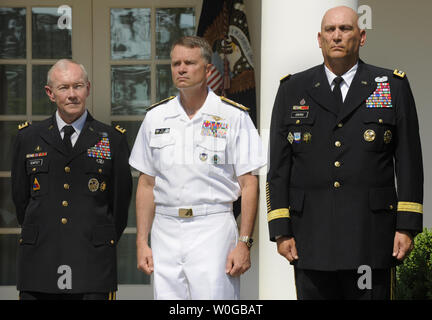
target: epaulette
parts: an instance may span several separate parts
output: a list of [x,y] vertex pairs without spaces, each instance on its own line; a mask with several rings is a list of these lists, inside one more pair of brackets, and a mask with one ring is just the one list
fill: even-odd
[[31,125],[30,124],[30,123],[26,121],[27,122],[22,123],[18,125],[18,130],[21,130]]
[[126,131],[127,130],[123,128],[118,125],[117,126],[116,124],[115,129],[121,133],[122,134],[124,134]]
[[220,99],[225,102],[240,109],[244,111],[249,111],[250,109],[241,104],[240,104],[229,99],[223,96],[221,96]]
[[177,96],[171,96],[158,102],[154,104],[147,108],[147,111],[149,111],[154,108],[171,100],[175,98]]
[[395,69],[393,73],[393,75],[402,79],[405,77],[406,73],[400,70],[396,69]]
[[280,79],[280,83],[282,83],[287,80],[291,77],[291,74],[289,74],[285,76]]

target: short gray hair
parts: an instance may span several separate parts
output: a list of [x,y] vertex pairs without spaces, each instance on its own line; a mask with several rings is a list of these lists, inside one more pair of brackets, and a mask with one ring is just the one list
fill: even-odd
[[175,46],[183,46],[189,48],[195,48],[197,47],[201,49],[201,54],[204,59],[207,63],[211,63],[212,57],[212,49],[210,45],[207,40],[201,37],[195,36],[185,36],[175,41],[171,47],[171,52],[172,52]]
[[66,69],[68,64],[73,64],[78,65],[81,69],[83,73],[85,82],[87,83],[88,81],[88,74],[84,66],[81,64],[73,60],[67,59],[59,59],[49,70],[47,76],[47,85],[50,86],[52,82],[51,79],[52,72],[57,68],[65,70]]

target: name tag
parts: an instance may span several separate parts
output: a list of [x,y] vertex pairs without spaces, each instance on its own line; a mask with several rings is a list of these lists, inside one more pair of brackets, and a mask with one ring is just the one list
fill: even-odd
[[292,112],[291,114],[291,118],[308,118],[308,116],[309,112],[307,111],[295,111],[297,112]]
[[36,159],[32,160],[29,160],[29,166],[34,167],[38,166],[42,166],[43,162],[43,159]]
[[170,128],[158,128],[160,129],[155,129],[155,133],[156,135],[161,134],[165,134],[170,132]]

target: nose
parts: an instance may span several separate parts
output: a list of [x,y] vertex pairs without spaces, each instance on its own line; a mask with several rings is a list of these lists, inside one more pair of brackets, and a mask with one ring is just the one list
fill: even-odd
[[337,28],[333,33],[333,41],[338,42],[342,41],[341,40],[341,38],[342,34],[341,31]]

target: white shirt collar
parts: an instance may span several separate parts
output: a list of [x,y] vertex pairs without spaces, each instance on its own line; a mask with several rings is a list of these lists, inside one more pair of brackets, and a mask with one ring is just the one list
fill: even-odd
[[[76,120],[72,123],[70,125],[72,125],[77,135],[79,135],[83,128],[88,114],[87,110],[85,110],[83,114]],[[63,127],[70,124],[65,123],[63,120],[60,116],[58,110],[57,110],[55,114],[56,118],[57,125],[60,133],[62,133]]]
[[[344,81],[348,87],[349,88],[355,75],[358,68],[358,61],[352,68],[342,75],[342,77]],[[324,65],[325,67],[325,71],[327,78],[330,86],[332,89],[333,81],[337,76]]]

